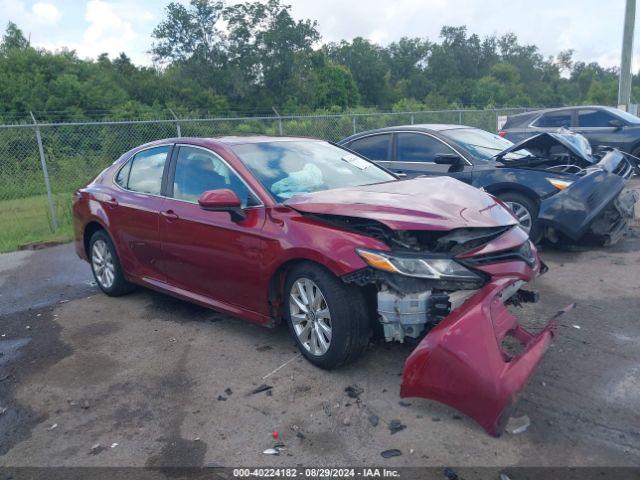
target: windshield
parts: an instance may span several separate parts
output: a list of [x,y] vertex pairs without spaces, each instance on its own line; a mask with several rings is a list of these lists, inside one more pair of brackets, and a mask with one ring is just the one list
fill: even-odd
[[611,112],[620,117],[627,122],[633,124],[640,124],[640,118],[628,112],[617,109],[611,109]]
[[326,142],[311,140],[302,140],[298,141],[278,141],[235,145],[230,147],[262,184],[279,202],[297,194],[377,183],[395,180],[396,178],[367,160]]
[[[455,142],[462,148],[469,152],[475,158],[479,160],[491,160],[499,153],[513,145],[512,142],[495,134],[483,130],[472,128],[456,128],[440,131],[441,135],[447,137]],[[519,150],[516,152],[511,152],[503,158],[511,160],[519,159],[531,155],[531,153],[525,150]]]

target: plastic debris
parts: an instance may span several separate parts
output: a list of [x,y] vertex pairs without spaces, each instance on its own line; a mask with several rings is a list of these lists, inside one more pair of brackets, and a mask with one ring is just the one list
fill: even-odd
[[530,418],[526,415],[519,417],[513,417],[509,418],[505,428],[506,431],[511,434],[518,434],[522,433],[526,431],[530,425]]
[[398,449],[390,449],[382,452],[381,451],[381,456],[386,459],[395,457],[403,455],[402,454],[402,452]]
[[392,434],[394,434],[405,429],[407,425],[401,424],[400,420],[394,419],[390,421],[388,426],[391,433]]
[[278,450],[274,448],[270,448],[263,451],[263,454],[270,455],[279,455],[279,450]]
[[452,468],[448,467],[446,467],[443,472],[445,476],[448,480],[458,480],[459,478],[457,474]]
[[47,428],[48,431],[49,429],[49,431],[53,430],[58,427],[58,424],[56,423]]
[[297,431],[296,433],[296,437],[300,439],[300,440],[304,440],[305,439],[305,435],[300,431]]
[[115,442],[111,444],[110,448],[116,448],[119,444]]
[[364,389],[363,389],[356,384],[349,386],[345,388],[345,392],[349,398],[359,399],[360,394],[364,393]]
[[5,408],[0,408],[0,415],[3,415],[8,409],[8,407],[3,407]]
[[100,453],[106,448],[99,443],[98,443],[92,446],[89,453],[92,455],[96,455]]
[[368,420],[371,425],[375,427],[379,424],[379,417],[375,414],[371,414],[370,416],[369,414]]
[[571,326],[576,329],[581,329],[581,327],[582,326],[575,324]]
[[217,400],[220,401],[226,401],[227,399],[227,398],[221,395],[218,395]]
[[82,403],[81,407],[86,410],[90,408],[90,404],[88,400],[84,400]]
[[252,395],[267,391],[270,391],[273,387],[269,385],[265,384],[263,384],[258,387],[254,389],[250,392],[250,395]]
[[279,432],[277,431],[273,431],[272,433],[272,437],[277,440],[279,437]]
[[232,395],[233,392],[231,388],[226,388],[224,392],[228,396]]
[[31,326],[27,325],[26,328],[26,330],[30,330],[31,328]]

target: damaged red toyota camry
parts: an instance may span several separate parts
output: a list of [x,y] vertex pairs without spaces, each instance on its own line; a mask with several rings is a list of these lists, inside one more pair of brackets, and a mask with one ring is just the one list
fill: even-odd
[[[117,296],[130,292],[136,283],[269,327],[285,320],[302,354],[314,365],[329,370],[360,357],[374,335],[389,341],[412,341],[418,344],[405,363],[400,394],[404,397],[423,397],[449,404],[477,421],[489,434],[500,435],[517,396],[532,375],[553,336],[556,318],[535,335],[522,328],[505,306],[510,302],[534,301],[534,294],[521,288],[545,269],[532,243],[503,204],[494,197],[454,179],[445,177],[402,180],[380,167],[331,143],[313,139],[272,137],[170,138],[130,150],[74,196],[75,239],[78,256],[90,262],[97,284],[108,295]],[[502,345],[506,338],[514,338],[523,345],[518,354],[510,354]]]

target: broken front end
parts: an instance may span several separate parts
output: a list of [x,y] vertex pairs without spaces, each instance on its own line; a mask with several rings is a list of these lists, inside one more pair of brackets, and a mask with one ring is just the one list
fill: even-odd
[[536,301],[538,296],[521,288],[546,269],[539,259],[535,247],[518,226],[459,229],[448,232],[387,232],[387,242],[392,248],[387,252],[364,250],[358,252],[370,267],[345,276],[345,281],[373,289],[376,296],[381,334],[388,341],[413,341],[420,342],[404,364],[400,397],[424,397],[452,406],[475,420],[491,435],[500,435],[519,394],[530,379],[551,341],[557,321],[552,318],[537,335],[527,331],[507,309],[506,304]]

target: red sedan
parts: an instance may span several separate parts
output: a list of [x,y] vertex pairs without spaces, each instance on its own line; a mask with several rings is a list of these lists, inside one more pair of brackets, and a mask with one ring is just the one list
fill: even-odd
[[[480,423],[490,434],[500,434],[514,400],[531,376],[552,338],[554,320],[536,336],[521,328],[504,304],[533,300],[535,295],[520,288],[540,273],[542,266],[534,246],[503,204],[490,195],[450,178],[420,178],[403,181],[367,160],[328,142],[303,138],[231,137],[214,139],[182,138],[153,142],[129,151],[74,196],[76,253],[91,264],[97,284],[107,295],[118,296],[130,292],[136,283],[269,327],[286,320],[302,354],[312,363],[328,370],[355,359],[364,352],[373,336],[391,341],[413,341],[418,345],[405,364],[401,395],[431,398],[454,406]],[[514,337],[524,346],[518,354],[509,353],[501,344],[506,337]]]

